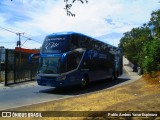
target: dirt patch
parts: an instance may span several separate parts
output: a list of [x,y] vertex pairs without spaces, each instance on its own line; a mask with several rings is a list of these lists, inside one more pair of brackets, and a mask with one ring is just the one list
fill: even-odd
[[[14,109],[9,109],[12,111],[87,111],[137,111],[159,111],[160,109],[160,79],[156,77],[156,78],[157,79],[144,76],[142,78],[135,82],[130,84],[119,87],[101,91],[97,92],[87,95],[78,96],[78,97],[69,98],[62,100],[54,101],[40,104],[27,106]],[[96,115],[94,115],[88,118],[78,117],[76,117],[72,118],[73,119],[93,119],[97,120],[102,119],[106,119],[106,116],[103,112],[101,113],[102,117],[96,117]],[[68,119],[70,120],[71,118],[72,117],[57,117],[55,118],[49,117],[44,119],[49,120],[57,119],[59,120]],[[32,120],[37,119],[35,118],[28,118]],[[134,118],[131,119],[138,119],[138,117]],[[153,118],[156,119],[160,119],[157,117]],[[123,118],[121,119],[127,119],[125,118],[121,117]],[[17,118],[14,119],[17,120]],[[158,76],[160,75],[159,73]]]

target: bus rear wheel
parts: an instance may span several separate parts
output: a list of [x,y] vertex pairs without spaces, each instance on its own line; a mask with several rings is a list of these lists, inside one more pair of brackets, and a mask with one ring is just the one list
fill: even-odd
[[112,74],[112,78],[110,79],[115,80],[117,79],[117,75],[118,74],[114,73]]

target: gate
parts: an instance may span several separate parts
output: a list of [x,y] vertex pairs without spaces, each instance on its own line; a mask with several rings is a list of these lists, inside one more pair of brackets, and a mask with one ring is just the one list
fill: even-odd
[[0,77],[0,81],[4,81],[4,84],[5,86],[18,83],[28,81],[35,80],[36,73],[38,68],[38,58],[35,58],[33,63],[32,61],[32,64],[29,64],[28,61],[29,55],[32,53],[27,53],[19,51],[11,50],[6,49],[5,52],[5,62],[3,63],[4,65],[4,69],[2,69],[2,63],[0,68],[1,72]]

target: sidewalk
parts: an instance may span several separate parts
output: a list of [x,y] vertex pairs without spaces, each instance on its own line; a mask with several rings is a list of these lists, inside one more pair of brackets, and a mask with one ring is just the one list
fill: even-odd
[[123,58],[123,66],[124,68],[127,72],[131,78],[137,79],[141,78],[141,75],[138,75],[138,72],[133,72],[133,69],[129,61],[124,57]]
[[31,81],[27,82],[24,82],[11,85],[7,86],[4,86],[4,82],[0,82],[0,90],[2,90],[13,89],[14,87],[14,89],[27,87],[32,86],[36,86],[37,84],[37,82],[35,81]]

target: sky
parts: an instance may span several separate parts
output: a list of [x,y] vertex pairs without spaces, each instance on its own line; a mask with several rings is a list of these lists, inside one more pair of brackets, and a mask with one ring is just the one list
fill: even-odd
[[[13,0],[11,3],[11,0],[0,0],[0,46],[4,46],[6,48],[10,49],[14,49],[19,38],[16,33],[24,33],[25,37],[21,36],[21,43],[23,48],[30,48],[28,49],[40,48],[46,35],[53,33],[60,32],[65,32],[70,31],[82,33],[92,37],[109,44],[116,46],[118,46],[120,40],[125,32],[130,31],[132,28],[139,27],[146,23],[150,20],[151,14],[154,11],[160,9],[160,0],[88,0],[88,4],[82,4],[78,1],[73,4],[71,11],[76,14],[76,17],[68,17],[64,8],[65,5],[64,0]],[[69,0],[70,2],[73,0]],[[27,38],[33,39],[31,40]]]

